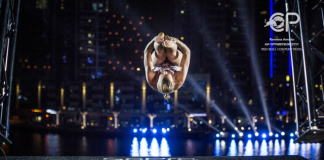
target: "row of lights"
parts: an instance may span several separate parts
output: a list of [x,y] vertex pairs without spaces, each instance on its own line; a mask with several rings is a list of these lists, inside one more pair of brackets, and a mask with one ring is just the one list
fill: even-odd
[[[114,18],[118,17],[114,14],[113,17]],[[144,16],[141,16],[142,21],[144,18]],[[147,18],[150,20],[152,20],[152,17]],[[124,15],[121,15],[121,18],[124,18]],[[130,22],[131,22],[131,21],[130,20]]]
[[[43,69],[51,69],[51,66],[43,66]],[[27,65],[27,69],[30,69],[30,65]],[[34,68],[35,69],[39,68],[35,65]]]
[[[138,68],[135,69],[138,71],[142,70],[138,67]],[[116,67],[112,67],[113,70],[116,70]],[[126,70],[126,67],[123,67],[123,70]],[[134,70],[134,67],[131,67],[131,70]]]
[[[217,138],[222,137],[225,135],[224,132],[219,132],[221,133],[217,133],[216,136]],[[267,136],[268,135],[264,133],[260,136],[262,136],[262,138],[266,138]],[[243,137],[244,134],[241,132],[239,133],[239,137]],[[258,137],[259,135],[259,133],[257,132],[255,132],[255,137]],[[271,131],[269,134],[269,137],[272,137],[273,135],[273,134]],[[277,132],[274,136],[277,138],[279,137],[279,135]],[[252,134],[248,134],[247,138],[248,136],[248,138],[252,138]],[[285,136],[285,132],[281,132],[281,136]],[[290,137],[294,137],[294,134],[292,133],[290,133]],[[232,134],[231,137],[234,138],[237,136],[234,134]]]
[[[147,132],[147,128],[142,128],[144,129],[140,128],[139,130],[135,128],[133,129],[133,133],[136,133],[140,131],[140,132],[145,133]],[[164,134],[170,131],[170,128],[164,129],[166,128],[162,128],[161,131],[163,134]],[[156,134],[157,133],[157,129],[152,129],[152,133]]]

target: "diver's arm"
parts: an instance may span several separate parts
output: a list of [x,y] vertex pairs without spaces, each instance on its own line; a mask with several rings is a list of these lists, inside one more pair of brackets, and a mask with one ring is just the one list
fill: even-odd
[[144,51],[144,63],[146,79],[148,83],[153,89],[157,88],[155,83],[154,85],[152,82],[152,81],[156,73],[153,71],[154,67],[153,66],[153,62],[151,56],[152,53],[154,48],[154,43],[156,38],[153,38],[147,45]]

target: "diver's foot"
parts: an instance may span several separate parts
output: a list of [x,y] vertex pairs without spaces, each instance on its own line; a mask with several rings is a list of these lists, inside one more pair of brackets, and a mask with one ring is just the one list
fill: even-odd
[[174,45],[174,41],[173,41],[170,39],[172,38],[167,35],[164,36],[164,41],[162,42],[162,46],[168,48],[169,48]]

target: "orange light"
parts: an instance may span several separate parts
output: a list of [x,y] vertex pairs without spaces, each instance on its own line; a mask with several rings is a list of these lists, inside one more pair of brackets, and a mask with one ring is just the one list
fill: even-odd
[[106,104],[109,104],[109,101],[106,101]]
[[152,17],[149,17],[149,20],[152,20]]
[[265,119],[263,118],[265,117],[260,117],[261,120]]
[[129,64],[132,64],[132,61],[129,61]]
[[63,110],[67,109],[66,108],[66,106],[63,106]]
[[134,67],[131,67],[131,70],[134,70]]
[[109,27],[105,26],[105,30],[106,29]]
[[137,36],[140,36],[140,33],[137,33]]
[[48,66],[48,69],[51,69],[51,66]]
[[142,42],[142,39],[139,39],[139,42]]
[[133,27],[133,30],[136,30],[136,27]]
[[135,53],[138,53],[138,50],[135,50]]
[[50,117],[48,116],[50,115],[46,114],[46,118]]
[[118,42],[117,47],[120,47],[120,44]]
[[129,21],[129,24],[132,24],[132,21]]
[[105,37],[105,41],[106,40],[109,38]]
[[42,112],[42,109],[33,109],[30,111],[40,113]]
[[121,41],[124,41],[124,38],[121,38]]
[[113,71],[114,70],[117,68],[113,67]]
[[107,23],[110,23],[110,20],[107,20]]
[[141,19],[144,19],[144,16],[142,16]]
[[115,35],[118,35],[118,32],[115,32]]
[[109,35],[113,34],[111,33],[113,32],[109,32]]
[[119,64],[121,62],[118,61],[115,63]]
[[44,69],[46,69],[46,66],[43,66]]
[[123,67],[123,70],[126,70],[126,67]]
[[126,27],[124,25],[123,30],[126,30]]
[[141,56],[141,59],[143,59],[143,56]]
[[30,69],[30,66],[28,64],[27,68]]
[[110,116],[109,120],[113,120],[112,116],[111,118]]
[[25,59],[26,64],[28,61],[28,59]]
[[121,22],[118,20],[117,23],[118,24]]
[[111,43],[112,48],[114,45],[114,43]]
[[142,22],[139,22],[139,25],[142,25]]
[[148,36],[150,36],[149,32],[147,35]]
[[132,38],[129,38],[129,41],[132,41]]
[[109,61],[107,62],[110,64],[113,62]]
[[116,15],[113,15],[114,18],[116,18]]
[[107,12],[110,10],[106,9],[106,13]]
[[121,18],[124,18],[124,15],[121,15]]
[[37,66],[35,64],[34,69],[37,69]]

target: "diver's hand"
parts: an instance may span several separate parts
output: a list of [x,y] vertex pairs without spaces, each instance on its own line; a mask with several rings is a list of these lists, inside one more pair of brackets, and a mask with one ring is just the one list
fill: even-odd
[[161,43],[165,40],[164,37],[164,33],[162,32],[160,32],[159,35],[154,37],[154,41],[160,44]]

